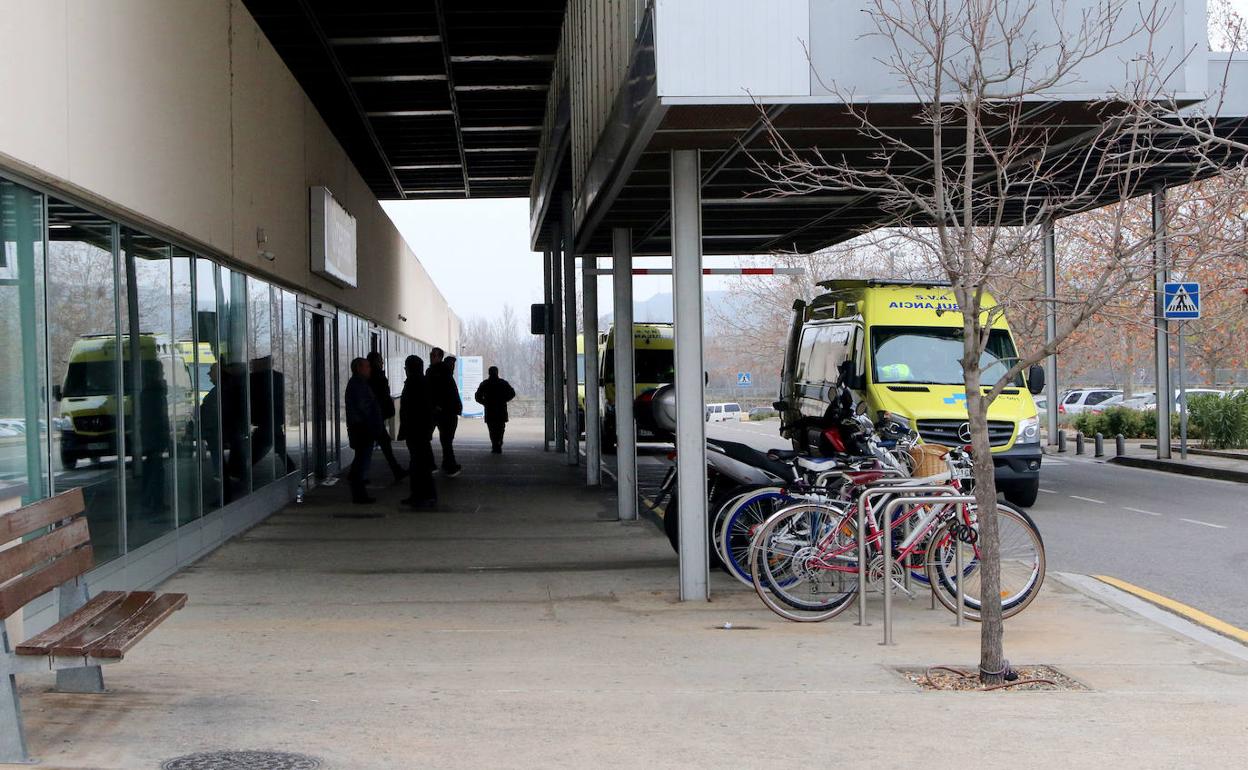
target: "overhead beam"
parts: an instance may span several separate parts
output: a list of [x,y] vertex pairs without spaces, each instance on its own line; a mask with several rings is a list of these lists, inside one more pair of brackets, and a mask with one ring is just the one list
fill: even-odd
[[410,36],[374,36],[352,37],[338,37],[330,38],[330,43],[335,46],[378,45],[440,43],[442,37],[435,35],[412,35]]
[[407,196],[384,148],[371,123],[356,92],[331,43],[308,0],[298,0],[300,8],[307,22],[312,29],[342,86],[346,91],[357,115],[378,155],[383,163],[398,196],[404,200]]
[[463,173],[464,185],[464,197],[472,198],[471,182],[467,166],[463,135],[463,127],[457,99],[456,90],[452,68],[452,61],[447,42],[447,29],[444,0],[434,0],[436,18],[438,26],[451,110],[453,117],[457,148]]

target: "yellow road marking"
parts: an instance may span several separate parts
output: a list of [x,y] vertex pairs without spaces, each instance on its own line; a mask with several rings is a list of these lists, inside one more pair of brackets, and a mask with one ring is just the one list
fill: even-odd
[[1185,604],[1119,579],[1102,575],[1093,575],[1096,579],[1120,589],[1183,617],[1218,633],[1248,644],[1248,631],[1235,626],[1204,612]]

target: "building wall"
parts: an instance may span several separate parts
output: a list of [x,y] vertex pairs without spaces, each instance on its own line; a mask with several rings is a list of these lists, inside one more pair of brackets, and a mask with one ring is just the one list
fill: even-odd
[[[404,334],[452,349],[458,345],[459,321],[257,25],[239,0],[5,0],[0,29],[6,55],[0,65],[0,91],[5,107],[0,124],[0,167],[24,175],[203,251],[323,299]],[[325,184],[358,221],[359,288],[343,289],[309,271],[308,186]],[[268,239],[261,248],[256,241],[260,227]],[[261,250],[274,254],[273,262],[260,257]]]

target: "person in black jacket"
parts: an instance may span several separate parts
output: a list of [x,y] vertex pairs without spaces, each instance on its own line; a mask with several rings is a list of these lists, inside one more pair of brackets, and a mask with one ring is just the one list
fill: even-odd
[[369,384],[380,409],[384,427],[377,440],[379,446],[389,465],[396,482],[408,474],[401,466],[396,459],[391,446],[392,442],[389,432],[383,422],[395,416],[394,400],[391,394],[389,382],[386,376],[382,356],[376,352],[370,352],[367,357],[371,370]]
[[501,454],[505,428],[508,421],[507,403],[516,397],[515,391],[506,380],[500,378],[497,365],[488,368],[488,377],[480,383],[474,397],[476,402],[484,406],[484,420],[487,425],[494,454]]
[[433,455],[431,443],[434,426],[431,399],[423,361],[419,356],[411,355],[405,359],[406,378],[401,396],[399,413],[400,423],[398,438],[405,441],[410,455],[410,496],[400,503],[414,507],[431,506],[436,503],[437,493],[432,471]]
[[354,451],[354,457],[348,474],[354,503],[372,503],[376,500],[368,496],[366,490],[367,473],[374,445],[384,428],[381,417],[381,412],[369,384],[370,366],[365,358],[356,358],[351,363],[352,376],[346,386],[344,398],[349,444]]
[[463,468],[457,463],[454,452],[453,442],[457,427],[458,418],[462,413],[462,405],[452,366],[453,358],[444,360],[444,351],[439,348],[432,348],[430,355],[431,363],[427,375],[435,426],[437,427],[442,448],[442,471],[449,477],[459,476]]

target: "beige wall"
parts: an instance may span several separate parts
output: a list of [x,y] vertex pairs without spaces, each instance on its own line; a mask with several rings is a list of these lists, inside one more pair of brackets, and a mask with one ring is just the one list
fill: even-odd
[[[30,177],[264,275],[324,299],[411,337],[455,350],[460,323],[283,63],[239,0],[0,0],[0,35],[5,51],[0,61],[0,166]],[[324,184],[358,220],[359,288],[345,290],[309,272],[307,187]],[[264,228],[274,262],[259,257],[256,229]]]

